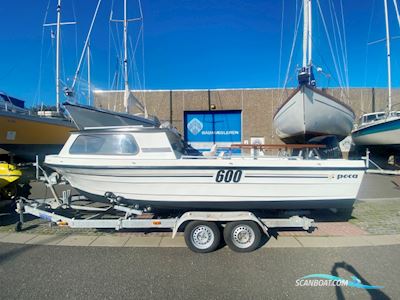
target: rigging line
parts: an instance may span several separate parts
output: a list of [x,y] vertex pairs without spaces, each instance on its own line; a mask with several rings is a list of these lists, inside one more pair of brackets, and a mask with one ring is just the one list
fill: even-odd
[[397,0],[393,0],[393,3],[395,8],[398,24],[400,29],[400,18],[397,2]]
[[[348,92],[346,84],[345,69],[345,62],[343,52],[343,46],[341,33],[336,12],[335,7],[332,0],[330,0],[331,8],[331,17],[334,35],[337,58],[339,63],[339,70],[340,68],[342,78],[344,78],[344,87],[342,87],[342,91],[344,89],[346,98],[348,98]],[[342,55],[340,58],[339,51],[339,44],[342,51]],[[337,36],[339,40],[339,43],[337,43],[336,34],[335,28],[337,31]],[[342,62],[343,66],[341,64]]]
[[333,0],[332,2],[332,6],[334,14],[335,22],[337,30],[337,34],[338,34],[340,50],[341,54],[342,64],[343,64],[342,69],[343,73],[342,76],[344,79],[344,88],[345,92],[346,100],[348,103],[349,91],[348,76],[347,67],[347,63],[344,50],[345,37],[344,34],[342,36],[341,28],[339,24],[339,18],[338,18],[334,4]]
[[367,37],[366,50],[365,62],[364,71],[364,85],[365,87],[367,82],[368,64],[368,59],[369,51],[368,42],[370,38],[371,33],[372,23],[375,12],[375,0],[373,0],[372,8],[371,12],[369,25]]
[[346,80],[348,89],[348,93],[350,91],[349,80],[348,58],[347,45],[345,24],[344,17],[343,0],[340,0],[339,3],[340,3],[341,11],[341,15],[343,39],[344,53],[344,57],[346,62],[345,64],[346,76]]
[[[120,77],[119,76],[120,68],[121,62],[120,64],[121,56],[120,48],[116,45],[120,43],[117,43],[116,38],[114,35],[114,31],[112,27],[113,27],[110,22],[111,30],[111,34],[115,51],[117,62],[114,73],[114,78],[112,86],[116,88],[114,89],[118,89]],[[118,76],[115,75],[115,73],[118,73]],[[117,33],[118,33],[118,28],[116,29]],[[115,27],[117,27],[117,24],[115,24]]]
[[337,75],[340,80],[341,84],[339,84],[340,90],[340,98],[342,99],[344,87],[343,78],[343,72],[340,60],[337,38],[334,22],[334,14],[332,10],[332,2],[333,1],[329,0],[328,3],[330,15],[332,29],[333,35],[333,50],[334,54],[332,54],[333,59],[336,59],[338,63],[338,73]]
[[[115,72],[119,72],[119,62],[120,58],[119,56],[117,44],[114,36],[112,23],[111,22],[109,23],[110,33],[111,39],[113,43],[114,49],[116,53],[116,55],[117,65],[113,68],[114,70],[113,82],[110,88],[111,88],[112,90],[116,83],[115,78],[116,78],[115,73]],[[110,77],[111,75],[111,45],[110,46],[109,52],[110,62]],[[111,40],[110,43],[111,44]]]
[[128,79],[130,76],[130,82],[134,85],[129,87],[135,89],[136,89],[137,86],[136,77],[137,72],[136,67],[136,59],[134,55],[133,45],[132,43],[132,39],[129,35],[128,39],[129,43],[129,57],[131,57],[130,61],[129,59],[128,75]]
[[[112,89],[111,82],[111,39],[112,29],[111,22],[109,22],[108,25],[108,88],[111,89]],[[112,18],[112,14],[114,2],[114,0],[112,0],[111,3],[110,13],[109,20],[113,19]]]
[[[136,58],[136,53],[138,46],[139,42],[142,32],[142,27],[140,27],[136,42],[134,49],[132,45],[132,40],[133,39],[129,38],[130,46],[132,51],[131,52],[131,56],[134,63],[136,74],[139,81],[139,88],[142,88],[141,85],[139,74],[139,70],[138,72],[135,56]],[[132,68],[132,65],[131,66]]]
[[[131,51],[132,57],[131,62],[131,66],[130,66],[133,71],[134,69],[134,72],[132,72],[132,76],[134,81],[136,85],[134,86],[139,87],[136,89],[142,89],[139,73],[136,61],[136,59],[132,52]],[[133,49],[131,40],[130,38],[130,44],[132,50],[132,47]]]
[[[290,70],[292,60],[295,46],[297,38],[298,31],[301,19],[299,15],[297,22],[294,32],[293,36],[293,40],[291,49],[289,61],[287,67],[284,84],[280,97],[280,102],[282,102],[283,98],[283,94],[284,94],[288,78]],[[300,14],[302,10],[303,5],[301,3],[300,9],[298,13]],[[297,13],[296,11],[296,15],[297,17]]]
[[102,1],[103,0],[98,0],[98,1],[92,20],[90,24],[89,30],[86,38],[85,41],[79,61],[77,69],[74,76],[73,81],[71,88],[74,89],[75,83],[78,76],[79,74],[81,79],[80,71],[81,67],[81,66],[87,50],[89,43],[91,34],[94,24],[95,20],[96,20],[99,8]]
[[329,66],[326,62],[319,48],[317,46],[314,51],[318,56],[322,62],[323,63],[319,65],[324,65],[330,77],[329,81],[330,80],[332,79],[339,87],[340,85],[336,77],[332,76],[332,72],[333,73]]
[[334,54],[332,46],[332,43],[329,34],[326,24],[324,16],[320,5],[320,1],[318,0],[317,1],[318,8],[321,16],[321,17],[325,31],[327,38],[328,43],[331,54],[334,64],[335,70],[337,74],[340,87],[341,86],[343,86],[341,77],[339,72],[338,67]]
[[[331,17],[333,32],[334,34],[337,59],[339,63],[339,69],[341,72],[341,77],[343,78],[343,82],[344,84],[343,89],[347,88],[346,87],[344,66],[345,62],[343,58],[343,46],[341,34],[340,29],[338,24],[338,20],[335,7],[333,2],[334,1],[330,0],[331,9]],[[339,54],[339,49],[342,50],[341,53],[342,55]]]
[[[338,45],[334,21],[334,18],[332,8],[332,1],[330,0],[328,2],[330,17],[332,29],[333,35],[334,54],[336,55],[335,58],[338,59],[339,63],[338,62],[338,67],[340,74],[341,77],[342,75],[342,71],[339,58],[339,54]],[[342,86],[341,88],[343,88]]]
[[[41,96],[41,89],[42,73],[43,61],[43,57],[44,39],[45,27],[42,26],[41,46],[40,55],[39,69],[38,82],[36,94],[37,97],[36,98],[34,101],[34,105],[37,105],[40,100]],[[49,0],[47,6],[43,21],[43,25],[44,24],[46,23],[49,9],[51,0]]]
[[[77,26],[74,26],[75,32],[75,65],[78,61],[78,39]],[[75,9],[75,2],[76,1],[72,0],[72,9],[74,21],[77,22],[77,19]]]
[[284,20],[284,18],[285,0],[282,0],[282,6],[281,23],[281,27],[280,44],[279,61],[278,78],[278,87],[280,87],[281,80],[281,76],[282,58],[283,38]]

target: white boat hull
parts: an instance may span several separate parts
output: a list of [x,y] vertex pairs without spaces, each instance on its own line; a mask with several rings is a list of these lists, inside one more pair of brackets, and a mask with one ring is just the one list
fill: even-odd
[[301,86],[278,110],[274,118],[273,123],[276,129],[277,135],[286,143],[304,143],[313,138],[318,136],[333,135],[337,137],[339,141],[349,135],[352,129],[355,117],[354,113],[350,107],[328,95],[324,94],[317,89],[306,86]]
[[[128,203],[143,206],[149,205],[156,208],[193,209],[221,209],[225,210],[246,209],[306,209],[351,207],[355,200],[362,181],[365,166],[363,161],[328,160],[324,161],[276,159],[260,159],[200,160],[185,159],[169,162],[164,160],[141,162],[132,162],[133,167],[119,166],[108,167],[104,165],[93,166],[92,162],[83,161],[79,167],[52,164],[49,155],[45,161],[54,169],[65,177],[73,187],[96,200],[104,201],[105,192],[111,192],[115,195],[123,198]],[[225,183],[225,175],[230,169],[232,174],[232,180]],[[239,172],[241,176],[237,183],[233,181],[234,175]]]

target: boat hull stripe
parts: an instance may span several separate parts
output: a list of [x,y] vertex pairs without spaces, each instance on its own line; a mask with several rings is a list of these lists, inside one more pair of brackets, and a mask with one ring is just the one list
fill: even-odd
[[113,170],[216,170],[227,169],[238,170],[236,169],[245,170],[288,170],[286,171],[295,170],[305,170],[328,171],[361,171],[367,169],[364,167],[321,167],[307,167],[303,166],[287,167],[276,166],[260,167],[234,166],[123,166],[119,167],[109,166],[93,166],[71,165],[62,165],[52,164],[46,163],[46,165],[52,168],[84,169],[93,169],[100,170],[98,169]]

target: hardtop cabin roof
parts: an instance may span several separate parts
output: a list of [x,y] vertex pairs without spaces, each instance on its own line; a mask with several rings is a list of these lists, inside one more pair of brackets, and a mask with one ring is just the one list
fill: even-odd
[[76,134],[83,133],[100,133],[119,132],[167,132],[172,130],[170,128],[154,127],[146,127],[141,125],[131,126],[133,125],[129,126],[117,126],[95,127],[86,127],[82,130],[71,131]]

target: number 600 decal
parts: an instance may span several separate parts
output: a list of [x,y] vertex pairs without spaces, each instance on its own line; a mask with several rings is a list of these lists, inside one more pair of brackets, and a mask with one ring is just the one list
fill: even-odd
[[242,170],[219,170],[217,173],[216,178],[216,182],[223,182],[229,183],[233,181],[235,183],[236,183],[240,182],[242,175]]

